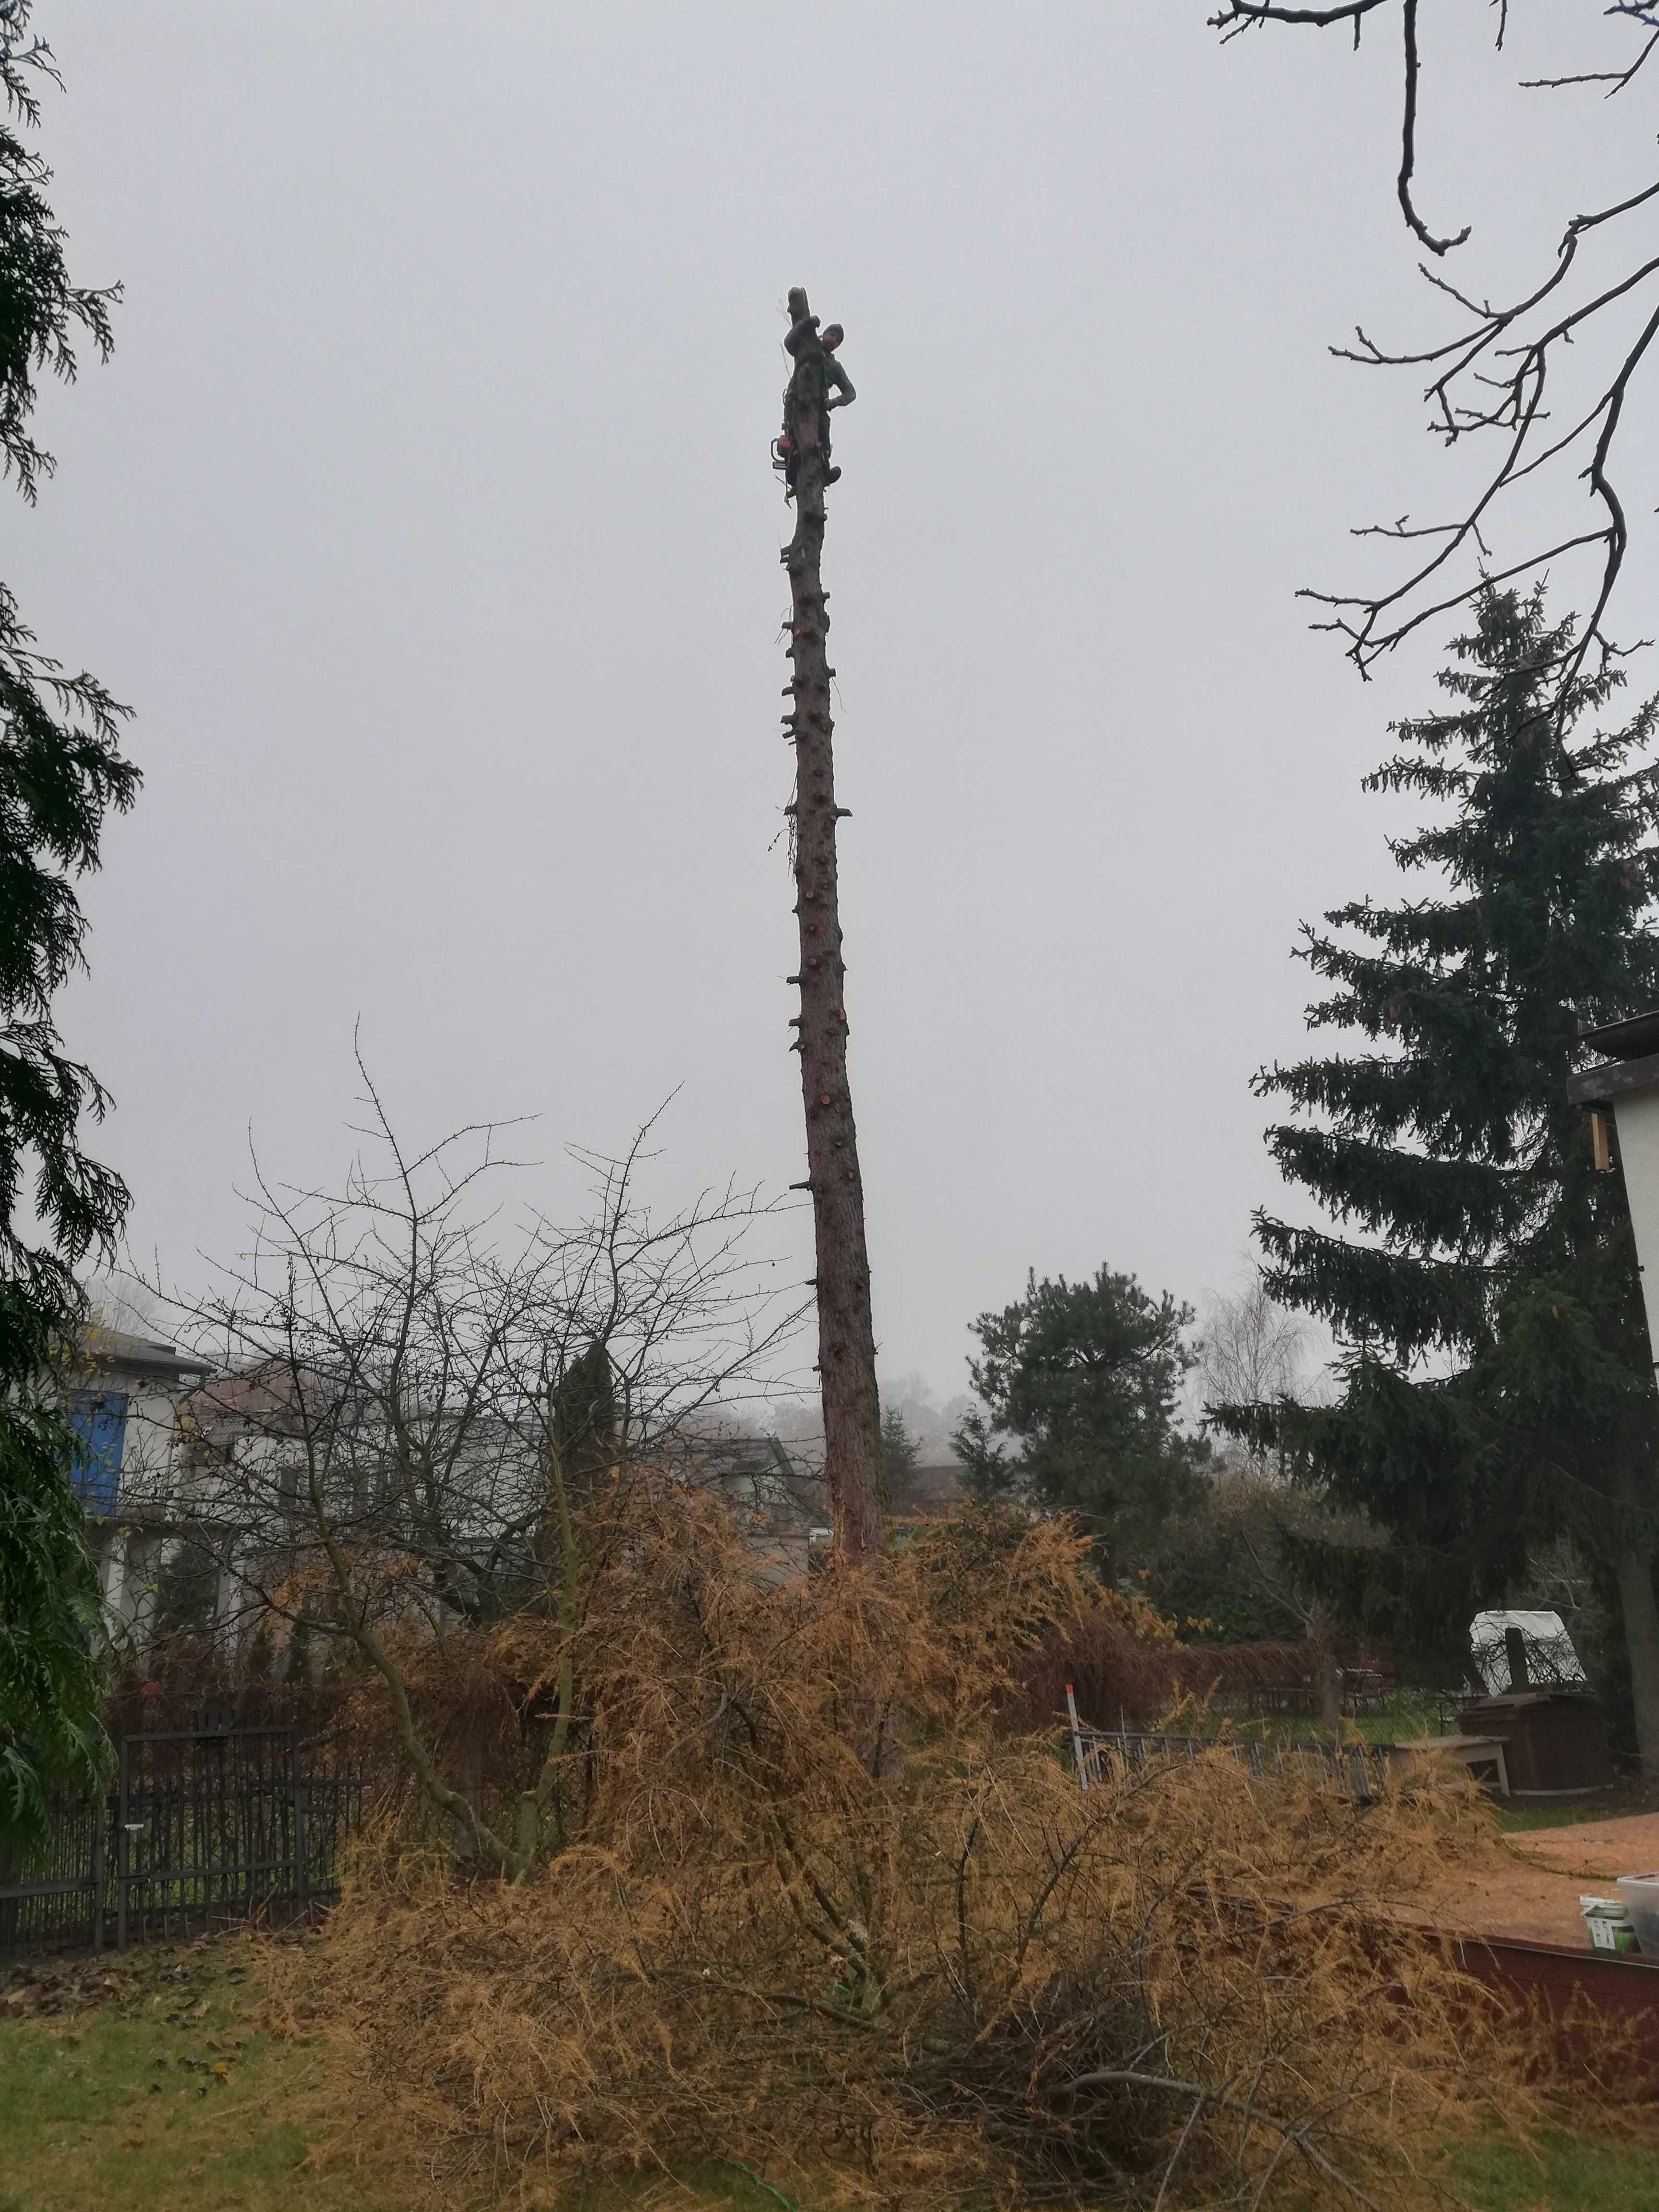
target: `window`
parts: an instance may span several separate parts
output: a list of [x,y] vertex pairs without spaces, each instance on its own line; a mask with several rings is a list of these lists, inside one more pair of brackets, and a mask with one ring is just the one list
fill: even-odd
[[103,1516],[115,1510],[129,1403],[127,1394],[119,1392],[71,1393],[65,1410],[76,1441],[71,1477],[75,1489],[88,1512]]

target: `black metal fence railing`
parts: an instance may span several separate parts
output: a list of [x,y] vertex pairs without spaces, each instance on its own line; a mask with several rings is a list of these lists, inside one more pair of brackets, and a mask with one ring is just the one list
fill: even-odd
[[293,1728],[268,1727],[125,1735],[118,1740],[116,1786],[101,1802],[70,1800],[59,1804],[45,1844],[16,1863],[0,1860],[0,1954],[125,1945],[240,1920],[292,1921],[338,1898],[341,1842],[361,1815],[361,1778],[315,1770]]
[[1243,1741],[1085,1728],[1079,1722],[1073,1707],[1070,1713],[1072,1749],[1081,1790],[1107,1784],[1115,1773],[1135,1773],[1158,1764],[1175,1764],[1218,1753],[1243,1764],[1254,1778],[1291,1777],[1321,1786],[1334,1786],[1358,1802],[1370,1802],[1382,1794],[1388,1764],[1387,1747],[1361,1743],[1339,1745],[1315,1741]]
[[18,1950],[54,1950],[89,1946],[93,1939],[93,1897],[106,1895],[107,1846],[113,1818],[113,1799],[103,1804],[78,1801],[64,1802],[54,1808],[52,1826],[43,1845],[19,1862],[0,1856],[0,1957]]
[[[1320,1715],[1323,1706],[1319,1684],[1310,1678],[1295,1680],[1266,1680],[1219,1686],[1207,1702],[1207,1710],[1213,1714],[1243,1718],[1286,1719]],[[1378,1670],[1351,1667],[1341,1669],[1340,1699],[1342,1713],[1357,1718],[1372,1716],[1385,1710],[1397,1686],[1392,1678]]]

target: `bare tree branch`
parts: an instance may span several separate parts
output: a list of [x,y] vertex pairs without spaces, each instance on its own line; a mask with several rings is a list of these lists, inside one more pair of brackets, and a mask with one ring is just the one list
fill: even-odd
[[1310,2118],[1295,2126],[1281,2120],[1247,2099],[1236,2099],[1230,2094],[1231,2083],[1219,2087],[1126,2069],[1107,2069],[1082,2075],[1065,2085],[1065,2094],[1074,2095],[1090,2087],[1120,2085],[1136,2087],[1188,2097],[1238,2116],[1248,2126],[1262,2125],[1274,2131],[1367,2212],[1379,2212],[1372,2199],[1308,2141]]
[[1392,4],[1392,0],[1343,0],[1343,3],[1325,8],[1295,8],[1275,4],[1255,4],[1253,0],[1231,0],[1231,3],[1210,19],[1210,24],[1229,36],[1254,24],[1273,21],[1323,27],[1342,21],[1353,22],[1357,44],[1360,20],[1382,6]]
[[[255,1162],[258,1217],[252,1249],[204,1295],[167,1298],[179,1330],[217,1370],[185,1407],[185,1450],[164,1503],[175,1519],[188,1517],[251,1604],[354,1649],[386,1686],[392,1730],[418,1789],[457,1825],[476,1861],[521,1875],[543,1856],[580,1721],[571,1653],[617,1502],[635,1481],[672,1482],[696,1474],[703,1450],[694,1425],[713,1407],[763,1392],[801,1311],[774,1260],[747,1250],[744,1237],[775,1209],[736,1185],[657,1217],[637,1186],[654,1116],[619,1158],[577,1152],[592,1186],[587,1218],[563,1226],[538,1213],[511,1227],[493,1194],[504,1163],[496,1125],[477,1124],[420,1151],[404,1146],[365,1068],[368,1145],[337,1190],[283,1188]],[[442,1775],[410,1694],[412,1654],[522,1616],[540,1620],[541,1676],[557,1699],[545,1746],[515,1802],[489,1819]]]
[[1451,238],[1441,239],[1431,234],[1419,217],[1413,199],[1412,185],[1415,166],[1415,135],[1419,67],[1417,36],[1418,0],[1402,0],[1404,40],[1404,90],[1401,139],[1401,158],[1397,183],[1398,198],[1407,223],[1421,243],[1438,257],[1466,241],[1471,234],[1469,225]]
[[[1448,337],[1414,349],[1382,344],[1359,328],[1355,345],[1332,347],[1334,356],[1369,367],[1428,367],[1433,373],[1424,393],[1432,429],[1448,448],[1481,435],[1497,441],[1498,453],[1462,513],[1444,520],[1367,526],[1355,535],[1433,542],[1433,549],[1391,586],[1374,591],[1307,591],[1302,594],[1331,611],[1316,625],[1343,635],[1348,656],[1363,674],[1425,623],[1468,602],[1487,583],[1535,573],[1564,556],[1597,550],[1600,560],[1590,616],[1563,653],[1557,678],[1562,697],[1589,659],[1617,651],[1606,626],[1631,542],[1626,502],[1615,477],[1615,458],[1628,395],[1659,331],[1659,256],[1638,256],[1624,274],[1535,326],[1531,319],[1571,289],[1583,240],[1645,208],[1659,191],[1658,180],[1615,204],[1571,217],[1561,234],[1552,270],[1518,299],[1497,305],[1422,265],[1420,274],[1462,318]],[[1469,238],[1470,229],[1438,238],[1420,218],[1413,196],[1418,151],[1419,0],[1354,0],[1349,7],[1296,8],[1237,0],[1208,19],[1224,38],[1268,23],[1318,27],[1351,21],[1357,38],[1363,17],[1396,3],[1401,15],[1403,116],[1397,197],[1408,231],[1438,259]],[[1592,527],[1545,532],[1550,541],[1491,568],[1492,537],[1506,494],[1570,455],[1580,457],[1575,479],[1598,513]],[[1649,33],[1633,59],[1619,66],[1522,81],[1531,88],[1603,84],[1609,97],[1630,83],[1659,45],[1659,0],[1616,0],[1602,12]],[[1553,378],[1592,337],[1611,356],[1588,404],[1575,405],[1569,428],[1556,430],[1548,402]],[[1622,322],[1621,310],[1646,291],[1645,312],[1633,333]],[[1499,9],[1496,46],[1503,48],[1508,7]],[[1455,588],[1433,590],[1442,575]]]

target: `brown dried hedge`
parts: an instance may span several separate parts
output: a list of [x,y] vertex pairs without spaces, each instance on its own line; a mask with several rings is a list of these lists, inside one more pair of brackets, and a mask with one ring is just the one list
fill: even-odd
[[1014,1728],[1040,1729],[1064,1711],[1066,1686],[1074,1686],[1080,1716],[1091,1726],[1146,1729],[1182,1703],[1249,1705],[1266,1692],[1300,1691],[1317,1710],[1316,1661],[1310,1644],[1274,1642],[1234,1645],[1183,1645],[1146,1606],[1133,1601],[1095,1608],[1056,1626],[1012,1664],[1012,1684],[1003,1705],[1005,1722]]

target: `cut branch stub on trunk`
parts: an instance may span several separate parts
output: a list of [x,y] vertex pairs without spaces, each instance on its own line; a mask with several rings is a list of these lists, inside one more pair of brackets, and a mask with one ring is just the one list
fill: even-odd
[[793,845],[799,929],[799,1051],[815,1235],[821,1389],[825,1442],[825,1478],[837,1554],[853,1564],[887,1548],[887,1514],[863,1198],[847,1061],[846,975],[839,912],[832,721],[827,644],[828,617],[821,574],[825,484],[839,474],[830,461],[830,410],[851,399],[854,390],[833,355],[841,335],[834,325],[821,335],[803,290],[790,293],[791,330],[787,342],[794,366],[785,396],[783,433],[778,448],[797,511],[794,533],[782,556],[791,583],[789,729],[796,756]]

